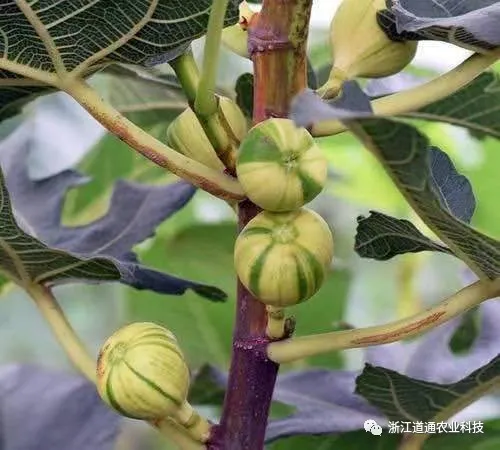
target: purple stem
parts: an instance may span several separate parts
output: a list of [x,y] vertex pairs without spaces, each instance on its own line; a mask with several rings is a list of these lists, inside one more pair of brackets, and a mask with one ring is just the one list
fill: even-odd
[[[266,308],[238,281],[238,297],[231,363],[221,422],[213,428],[211,439],[207,446],[208,450],[263,450],[269,413],[279,365],[268,359],[266,349],[270,339],[266,336],[267,316]],[[249,47],[254,67],[254,124],[272,117],[287,117],[291,100],[307,86],[306,47],[312,0],[263,0],[261,12],[253,17],[248,25],[249,35]],[[239,203],[239,231],[260,212],[259,208],[248,200]],[[292,333],[293,323],[288,323],[286,338]]]
[[[267,358],[266,347],[270,341],[265,334],[265,330],[267,323],[267,317],[265,306],[256,300],[244,286],[238,280],[238,294],[235,331],[233,337],[233,348],[231,362],[222,418],[220,424],[214,427],[208,450],[260,450],[264,448],[264,442],[270,406],[279,365]],[[239,205],[239,229],[241,230],[259,211],[258,207],[246,200]]]

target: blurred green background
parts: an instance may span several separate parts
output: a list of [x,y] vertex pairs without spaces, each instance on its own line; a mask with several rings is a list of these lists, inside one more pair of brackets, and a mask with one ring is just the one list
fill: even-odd
[[[424,254],[399,257],[385,263],[360,259],[353,251],[356,217],[373,209],[399,217],[414,218],[404,201],[373,157],[351,136],[343,134],[318,140],[330,160],[333,173],[325,192],[310,205],[328,221],[335,235],[335,258],[328,281],[314,299],[293,309],[299,335],[329,331],[341,320],[357,326],[375,325],[410,314],[451,294],[463,285],[459,273],[464,267],[461,262],[443,254]],[[229,293],[229,299],[225,304],[208,302],[191,293],[178,297],[136,291],[119,285],[71,286],[56,289],[56,294],[70,320],[95,355],[102,343],[115,329],[128,322],[146,320],[162,323],[176,334],[194,371],[207,362],[228,368],[234,314],[235,274],[232,265],[232,250],[236,232],[234,214],[225,204],[199,191],[190,204],[158,229],[157,236],[136,248],[144,263],[176,275],[217,285]],[[90,184],[69,194],[65,207],[65,223],[80,224],[95,219],[106,211],[113,184],[119,178],[155,184],[169,182],[174,178],[136,155],[119,140],[109,135],[72,100],[64,94],[53,94],[37,100],[26,109],[24,115],[2,124],[0,132],[3,137],[22,122],[29,122],[32,135],[31,174],[36,177],[43,177],[73,166],[94,179]],[[463,129],[441,124],[421,123],[422,130],[430,136],[433,143],[449,153],[458,168],[472,182],[478,205],[473,221],[475,227],[500,239],[500,210],[498,206],[500,154],[493,139],[475,140]],[[33,362],[50,367],[72,370],[65,356],[33,305],[21,290],[10,290],[0,299],[0,362]],[[117,74],[97,74],[91,81],[98,89],[134,121],[162,139],[169,122],[185,107],[182,95],[169,87]],[[449,46],[429,44],[422,46],[410,72],[434,76],[463,59],[467,52],[449,53]],[[324,9],[317,7],[313,16],[310,44],[311,61],[316,69],[324,67],[330,60],[327,42],[327,18],[333,16],[332,2],[318,2]],[[362,352],[354,350],[314,358],[284,366],[283,370],[317,367],[359,369],[362,365]],[[237,76],[251,70],[251,63],[224,51],[219,76],[220,88],[231,96]],[[168,445],[135,423],[120,445],[121,449],[131,448],[143,439],[155,441],[149,448],[168,449]],[[197,58],[201,58],[202,42],[193,45]],[[159,74],[169,73],[168,65],[155,68]]]

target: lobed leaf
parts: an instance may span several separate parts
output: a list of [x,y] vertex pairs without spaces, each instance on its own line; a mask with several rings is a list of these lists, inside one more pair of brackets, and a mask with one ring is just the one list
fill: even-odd
[[[455,170],[450,160],[443,156],[432,146],[427,138],[411,125],[387,119],[379,119],[373,116],[368,98],[355,83],[344,83],[341,98],[332,102],[324,102],[310,90],[298,95],[292,105],[291,116],[299,126],[307,126],[323,120],[336,119],[344,121],[346,125],[370,151],[374,154],[411,205],[434,232],[450,247],[454,254],[465,261],[479,275],[494,278],[500,275],[500,242],[474,229],[459,218],[467,219],[474,207],[470,186]],[[459,188],[459,195],[455,197],[454,188]]]
[[120,273],[113,262],[100,257],[73,255],[55,248],[51,248],[25,231],[30,229],[29,224],[13,210],[3,171],[0,170],[0,272],[2,276],[1,283],[5,284],[6,278],[13,281],[22,286],[27,287],[33,283],[43,284],[60,282],[75,279],[80,279],[90,281],[117,281],[120,277]]
[[[152,65],[166,62],[182,53],[189,45],[191,41],[205,34],[212,2],[208,0],[190,0],[179,3],[173,0],[97,0],[85,3],[74,0],[35,2],[21,1],[5,3],[0,7],[0,49],[3,57],[0,61],[0,77],[2,84],[0,91],[0,120],[15,113],[17,106],[45,90],[46,74],[77,73],[88,76],[109,63],[115,62],[139,65]],[[232,25],[239,20],[238,0],[230,0],[224,25]]]
[[358,223],[354,249],[362,258],[370,258],[381,261],[388,260],[398,255],[408,253],[415,253],[425,251],[435,251],[445,253],[452,254],[451,250],[425,236],[408,220],[394,218],[372,210],[367,218],[362,216],[357,219]]
[[388,5],[389,10],[385,10],[379,13],[379,23],[392,38],[431,40],[444,41],[480,53],[484,53],[500,47],[500,4],[495,0],[483,0],[471,2],[459,0],[389,0]]
[[[431,146],[427,138],[410,125],[385,119],[365,119],[346,124],[352,131],[378,158],[392,177],[394,181],[410,203],[424,220],[451,249],[455,255],[462,259],[477,273],[493,279],[500,275],[500,242],[474,229],[452,215],[449,204],[443,204],[443,191],[436,190],[436,181],[430,166],[433,162]],[[463,214],[468,214],[469,206],[463,210]],[[456,204],[453,208],[459,208]]]
[[[3,270],[16,280],[25,283],[23,276],[29,275],[29,281],[54,284],[66,279],[103,280],[115,280],[138,289],[148,289],[162,294],[181,295],[189,288],[205,297],[215,300],[225,299],[225,294],[217,288],[179,278],[142,266],[131,249],[135,245],[152,236],[156,227],[163,221],[185,205],[195,193],[195,187],[183,181],[163,186],[148,186],[122,181],[117,182],[112,196],[110,209],[104,216],[85,226],[66,227],[61,224],[61,212],[66,191],[89,181],[76,172],[69,170],[41,181],[31,181],[27,175],[26,158],[29,151],[29,136],[24,128],[20,127],[0,144],[0,163],[5,174],[5,181],[14,205],[17,219],[24,232],[18,227],[13,231],[14,220],[10,208],[5,210],[4,221],[6,226],[1,228],[7,235],[2,241],[6,255],[0,261]],[[4,209],[7,205],[8,193],[3,185]]]
[[432,421],[437,418],[446,420],[462,409],[464,405],[468,405],[485,394],[485,391],[500,382],[500,353],[487,364],[476,370],[465,378],[455,383],[447,384],[434,383],[408,377],[392,370],[367,364],[362,373],[357,379],[356,392],[364,397],[373,405],[379,408],[390,420],[415,422],[420,421]]
[[96,391],[95,386],[81,377],[26,365],[8,365],[0,368],[0,448],[7,450],[21,449],[26,450],[53,449],[90,450],[114,450],[122,419],[103,403]]

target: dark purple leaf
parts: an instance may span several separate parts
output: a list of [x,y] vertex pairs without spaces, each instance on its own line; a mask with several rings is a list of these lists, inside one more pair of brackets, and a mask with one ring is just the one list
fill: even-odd
[[[404,37],[406,33],[410,33],[413,37],[417,36],[425,40],[436,40],[448,42],[477,52],[486,52],[500,46],[500,3],[496,0],[477,0],[473,1],[453,0],[390,0],[389,5],[390,12],[383,13],[383,22],[392,21],[395,25],[396,32]],[[384,28],[389,27],[386,23]]]
[[297,372],[283,375],[279,377],[274,394],[273,400],[296,408],[294,414],[283,419],[274,420],[269,423],[265,440],[269,442],[279,438],[296,434],[318,434],[351,431],[363,428],[364,422],[369,419],[374,419],[381,425],[385,425],[386,421],[382,415],[362,398],[354,393],[356,373],[345,371],[309,370],[311,371]]
[[75,227],[66,227],[61,224],[61,215],[64,199],[68,190],[88,182],[88,178],[81,175],[74,171],[65,171],[54,176],[40,181],[32,181],[28,175],[26,161],[29,150],[29,134],[24,127],[20,127],[0,144],[0,163],[5,174],[6,182],[18,221],[25,231],[35,236],[47,245],[81,257],[105,257],[114,264],[121,274],[120,282],[138,289],[146,289],[163,294],[182,295],[189,288],[203,296],[213,300],[223,300],[226,296],[220,289],[169,275],[143,266],[138,261],[136,256],[131,250],[133,246],[154,235],[155,228],[188,203],[196,191],[193,186],[184,181],[162,186],[148,186],[121,180],[117,182],[114,188],[109,211],[101,218],[87,225]]
[[81,377],[26,365],[10,365],[0,368],[0,449],[5,450],[113,450],[122,419],[103,403],[96,391],[95,386]]

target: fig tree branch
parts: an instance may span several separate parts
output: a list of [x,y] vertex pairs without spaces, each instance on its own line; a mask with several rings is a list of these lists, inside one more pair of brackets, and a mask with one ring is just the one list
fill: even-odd
[[[416,111],[432,103],[443,99],[453,94],[465,86],[472,81],[497,61],[500,57],[500,51],[486,55],[480,54],[474,54],[468,58],[458,66],[444,74],[422,85],[375,100],[372,103],[373,113],[378,116],[393,116],[402,115],[406,113]],[[312,126],[311,134],[316,137],[336,135],[348,130],[341,122],[334,120],[320,122]]]
[[[263,450],[269,412],[279,366],[267,357],[265,350],[270,339],[267,335],[267,311],[265,305],[252,295],[238,279],[238,289],[235,326],[228,382],[220,424],[215,427],[209,450]],[[276,116],[287,117],[292,99],[307,86],[306,51],[312,0],[264,0],[261,11],[253,17],[249,29],[249,47],[255,73],[254,88],[254,106],[253,123],[255,124]],[[246,199],[239,206],[239,232],[260,212],[260,208]]]
[[480,280],[464,288],[445,300],[436,305],[410,317],[383,325],[293,338],[282,341],[270,343],[267,350],[269,358],[278,363],[290,362],[316,355],[334,351],[365,347],[390,343],[419,335],[450,320],[482,302],[500,295],[500,278],[493,280]]

